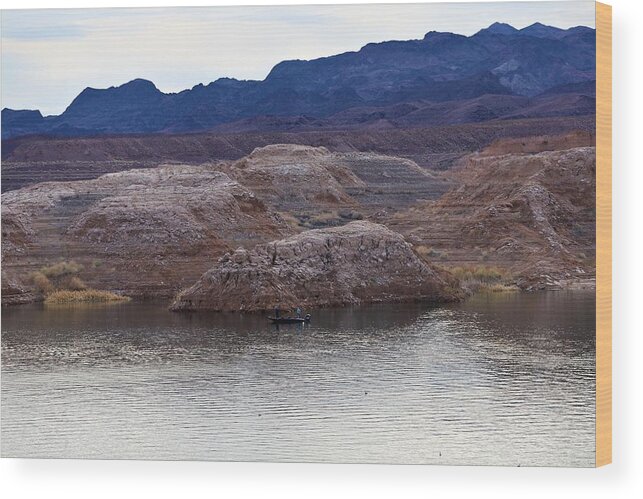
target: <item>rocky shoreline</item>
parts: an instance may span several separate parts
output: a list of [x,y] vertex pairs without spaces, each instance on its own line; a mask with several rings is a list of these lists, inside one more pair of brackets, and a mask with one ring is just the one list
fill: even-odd
[[591,287],[595,276],[595,150],[583,135],[570,138],[501,143],[459,160],[450,171],[424,169],[409,159],[366,152],[333,152],[326,148],[280,143],[257,149],[240,160],[192,165],[169,165],[111,173],[89,180],[45,182],[2,194],[2,305],[10,305],[43,300],[47,291],[36,283],[33,276],[46,268],[71,262],[79,281],[88,287],[142,299],[166,299],[177,310],[270,310],[276,303],[314,307],[403,300],[445,301],[462,298],[470,288],[459,275],[480,276],[487,285],[516,287],[526,290]]

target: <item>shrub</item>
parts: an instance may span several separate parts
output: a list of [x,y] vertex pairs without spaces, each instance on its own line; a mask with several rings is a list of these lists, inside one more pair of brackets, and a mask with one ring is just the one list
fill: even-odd
[[79,278],[76,276],[72,276],[67,285],[68,289],[74,291],[79,291],[87,289],[87,287],[85,283]]
[[44,294],[49,293],[54,290],[54,286],[46,275],[39,271],[31,274],[31,281],[35,286],[37,290]]
[[73,262],[62,261],[55,264],[48,266],[42,267],[40,270],[41,273],[48,278],[55,278],[67,275],[78,274],[83,268],[83,266]]
[[323,212],[312,216],[306,226],[314,228],[333,226],[338,225],[339,220],[339,216],[337,211],[330,211],[326,212]]
[[361,220],[364,218],[363,214],[357,211],[355,211],[346,209],[344,210],[340,210],[338,214],[340,218],[351,220]]
[[427,257],[434,258],[438,258],[442,256],[443,256],[443,254],[433,248],[428,247],[423,245],[419,245],[415,247],[416,252],[421,255]]
[[283,220],[285,222],[292,227],[296,229],[299,229],[301,224],[300,225],[300,220],[291,214],[287,212],[278,212],[279,215]]

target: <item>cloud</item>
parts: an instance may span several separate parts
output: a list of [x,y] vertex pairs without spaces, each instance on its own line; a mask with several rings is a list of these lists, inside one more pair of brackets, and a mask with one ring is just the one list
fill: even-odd
[[2,105],[15,108],[39,108],[45,113],[59,113],[87,86],[102,88],[120,84],[139,77],[151,80],[163,91],[178,91],[225,76],[243,79],[263,79],[274,65],[282,60],[315,58],[358,49],[372,41],[420,38],[429,30],[450,31],[470,35],[496,21],[508,22],[520,28],[537,21],[562,27],[577,25],[594,25],[594,3],[589,1],[545,2],[467,4],[458,3],[342,5],[188,8],[28,10],[2,11]]

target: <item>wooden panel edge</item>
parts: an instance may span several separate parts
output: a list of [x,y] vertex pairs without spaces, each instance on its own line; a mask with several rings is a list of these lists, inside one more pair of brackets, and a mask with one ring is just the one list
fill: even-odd
[[596,431],[596,467],[612,463],[612,224],[612,27],[612,6],[596,2],[596,96],[596,131],[597,135],[596,148],[597,160],[596,169],[597,177],[596,192],[597,222],[596,233],[597,256],[596,263]]

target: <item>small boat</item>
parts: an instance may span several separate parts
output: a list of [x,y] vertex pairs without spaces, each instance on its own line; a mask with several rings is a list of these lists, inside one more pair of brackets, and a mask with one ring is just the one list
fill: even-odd
[[310,322],[311,318],[310,314],[306,314],[306,316],[302,317],[268,317],[269,320],[276,324],[302,323],[306,323]]

